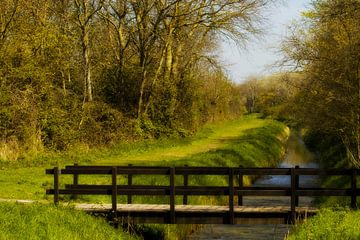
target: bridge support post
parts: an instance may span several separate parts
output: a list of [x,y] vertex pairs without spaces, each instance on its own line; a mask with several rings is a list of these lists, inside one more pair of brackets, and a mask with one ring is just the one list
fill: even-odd
[[[295,190],[298,190],[299,188],[299,176],[296,172],[296,170],[300,168],[298,165],[296,166],[295,167]],[[295,205],[296,207],[299,206],[299,196],[297,195],[295,195]]]
[[[188,174],[184,174],[183,177],[183,184],[186,188],[188,185]],[[187,205],[188,203],[188,197],[185,193],[183,196],[183,205]],[[188,165],[183,165],[186,167],[188,167]]]
[[176,168],[172,167],[170,169],[170,220],[169,218],[171,224],[174,224],[175,222],[175,169]]
[[[78,184],[79,175],[75,173],[74,172],[73,179],[73,185],[76,187]],[[72,194],[74,195],[71,195],[71,199],[77,200],[75,199],[77,199],[77,195],[76,194]],[[76,167],[79,165],[76,163],[75,162],[74,167]]]
[[233,168],[229,168],[229,224],[234,224],[234,190],[234,170]]
[[[241,164],[239,167],[239,171],[238,180],[239,190],[241,190],[243,186],[243,176],[241,172],[241,170],[243,167]],[[238,206],[242,206],[243,204],[243,197],[238,191]]]
[[351,198],[351,207],[352,209],[356,209],[357,207],[357,169],[352,169],[351,182],[351,193],[352,191]]
[[111,217],[114,223],[115,227],[117,226],[117,167],[112,167],[112,208]]
[[60,171],[58,167],[54,167],[54,204],[57,205],[58,205],[59,199],[59,179]]
[[[128,186],[131,186],[132,184],[132,174],[128,174]],[[132,203],[132,195],[127,195],[127,203],[130,204]],[[128,164],[129,168],[130,167],[134,166],[132,164]]]
[[291,208],[290,212],[291,218],[291,223],[294,224],[295,224],[296,218],[296,177],[295,168],[291,168]]

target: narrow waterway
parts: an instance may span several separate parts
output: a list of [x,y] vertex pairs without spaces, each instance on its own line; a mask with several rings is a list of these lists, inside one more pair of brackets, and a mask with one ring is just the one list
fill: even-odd
[[[232,240],[243,239],[252,239],[283,239],[291,229],[291,225],[281,224],[269,224],[265,225],[207,225],[200,231],[187,238],[192,240],[199,239],[209,240],[222,239],[228,239]],[[301,138],[296,133],[292,133],[288,141],[286,154],[283,161],[279,166],[284,168],[293,167],[297,165],[301,167],[307,167],[316,168],[319,166],[314,161],[313,155],[309,152]],[[286,197],[244,197],[244,205],[258,206],[265,205],[267,206],[272,205],[290,205],[290,198]],[[254,184],[254,186],[264,186],[268,185],[275,186],[290,186],[290,176],[267,176],[269,177],[258,179]],[[318,179],[311,176],[300,176],[300,186],[304,186],[309,187],[318,185]],[[309,197],[302,197],[299,201],[299,206],[311,206],[313,202],[313,199]]]

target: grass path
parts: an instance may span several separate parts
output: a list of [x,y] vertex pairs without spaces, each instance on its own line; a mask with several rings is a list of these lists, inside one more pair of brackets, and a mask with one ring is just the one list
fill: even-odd
[[45,168],[49,168],[58,164],[62,166],[76,162],[83,165],[125,165],[129,163],[140,165],[160,165],[187,164],[201,166],[226,166],[239,164],[239,159],[241,159],[243,165],[254,166],[263,164],[267,161],[271,161],[279,157],[280,143],[274,144],[277,139],[273,137],[285,129],[285,126],[275,121],[260,119],[253,114],[252,116],[246,116],[240,119],[206,126],[194,136],[190,138],[182,139],[151,141],[142,141],[134,143],[126,143],[120,144],[108,149],[98,149],[78,151],[73,151],[61,154],[49,154],[44,157],[41,156],[28,162],[19,163],[16,167],[0,167],[0,198],[9,199],[25,199],[42,200],[51,199],[51,197],[45,195],[45,189],[51,188],[53,179],[49,176],[45,175]]
[[134,148],[127,149],[123,146],[119,146],[119,150],[117,152],[116,148],[111,150],[109,155],[99,158],[98,162],[104,164],[116,164],[137,161],[141,162],[148,161],[178,160],[193,155],[206,152],[226,146],[231,140],[241,136],[248,130],[265,126],[268,122],[254,117],[253,115],[248,117],[244,117],[239,120],[235,120],[220,124],[208,125],[196,135],[181,142],[176,141],[170,142],[149,143],[149,145],[142,145],[143,143],[138,146],[135,144]]

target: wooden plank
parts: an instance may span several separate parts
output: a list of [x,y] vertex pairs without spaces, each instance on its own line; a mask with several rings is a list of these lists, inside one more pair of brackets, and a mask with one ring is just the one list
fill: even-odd
[[290,175],[290,168],[240,168],[242,169],[238,168],[233,170],[235,174],[250,175]]
[[234,173],[233,168],[230,168],[229,171],[229,224],[234,224]]
[[177,193],[177,195],[181,195],[204,196],[221,196],[221,195],[225,196],[229,195],[229,188],[227,187],[207,186],[178,186],[176,187]]
[[[243,176],[240,172],[239,170],[238,177],[238,188],[235,190],[242,190],[244,186],[242,185],[244,185],[243,182]],[[238,199],[238,206],[242,206],[243,204],[243,196],[239,193],[241,192],[237,191]],[[240,164],[239,168],[243,168],[242,164],[241,166]]]
[[[78,174],[74,174],[73,177],[73,185],[76,186],[78,185],[79,176]],[[77,199],[77,195],[75,194],[74,194],[70,197],[75,200]],[[79,165],[77,163],[76,162],[74,165],[75,167]]]
[[174,174],[185,175],[183,174],[192,175],[228,175],[229,173],[229,168],[227,167],[176,167],[176,173]]
[[[128,186],[130,187],[132,184],[132,177],[133,175],[129,173],[128,176]],[[132,203],[132,195],[130,194],[128,195],[127,196],[127,203],[130,204]],[[127,166],[131,167],[134,165],[130,164]]]
[[170,223],[174,224],[175,222],[175,169],[176,168],[172,167],[170,169]]
[[354,169],[352,170],[351,181],[351,191],[352,189],[351,198],[351,207],[352,209],[356,209],[357,207],[357,173],[356,169]]
[[342,189],[330,188],[316,189],[318,188],[310,189],[305,189],[303,188],[296,191],[296,193],[297,196],[351,196],[352,192],[352,190],[350,189]]
[[[188,187],[188,174],[184,173],[186,174],[183,174],[183,185],[184,187]],[[188,196],[185,192],[183,195],[183,204],[186,205],[188,204]],[[185,165],[184,168],[185,166],[185,168],[189,166]]]
[[301,168],[296,170],[296,174],[299,175],[317,175],[326,176],[343,175],[351,175],[351,170],[347,169],[328,169],[310,168]]
[[54,169],[46,169],[45,172],[45,174],[54,174]]
[[291,196],[290,190],[235,190],[235,192],[244,196]]
[[291,215],[291,221],[294,225],[295,224],[296,218],[296,214],[295,210],[296,204],[296,179],[295,170],[293,167],[291,170],[291,206],[290,204],[291,210],[290,209]]
[[57,205],[59,201],[59,175],[60,171],[58,167],[54,167],[54,204]]
[[117,169],[118,168],[114,167],[112,169],[112,211],[116,212],[117,210]]
[[[296,165],[294,170],[295,178],[295,189],[297,190],[299,187],[299,175],[296,174],[296,172],[299,168],[298,164],[297,167]],[[297,207],[299,204],[299,196],[297,195],[295,195],[295,206]]]

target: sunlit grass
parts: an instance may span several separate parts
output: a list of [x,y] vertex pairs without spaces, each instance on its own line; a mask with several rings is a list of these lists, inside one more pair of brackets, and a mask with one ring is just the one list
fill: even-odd
[[[215,166],[230,167],[242,165],[255,167],[276,166],[282,158],[285,152],[285,142],[289,134],[288,128],[283,124],[269,119],[261,119],[253,115],[236,120],[206,126],[195,136],[183,139],[172,139],[146,140],[133,143],[121,143],[110,148],[96,149],[79,148],[65,153],[52,153],[32,159],[25,159],[17,163],[8,165],[2,164],[0,172],[0,199],[32,199],[47,202],[52,201],[52,196],[45,195],[45,190],[51,188],[53,184],[53,177],[45,175],[45,168],[51,168],[57,165],[61,167],[71,164],[78,163],[82,165],[125,165],[129,164],[140,165],[179,166],[187,165],[192,166]],[[227,177],[215,176],[189,176],[189,185],[208,185],[225,186],[229,183]],[[169,180],[167,176],[134,176],[132,184],[146,184],[169,185]],[[192,197],[188,198],[189,204],[227,204],[226,197]],[[111,176],[86,176],[79,176],[79,183],[86,184],[110,184]],[[156,229],[167,236],[171,234],[182,235],[186,233],[187,227],[176,228],[163,225],[151,226],[150,231]],[[168,203],[169,198],[153,196],[149,197],[133,196],[133,203]],[[79,196],[76,202],[111,203],[110,196]],[[60,175],[61,188],[67,183],[72,183],[71,176]],[[71,201],[69,196],[60,196],[60,202],[67,203]],[[118,176],[119,183],[125,184],[127,180],[125,176]],[[175,178],[176,185],[181,185],[183,180],[181,176]],[[119,203],[126,203],[126,196],[119,196]],[[182,198],[177,196],[176,203],[181,204]],[[250,179],[245,179],[246,184],[250,184]]]
[[[45,168],[51,168],[58,164],[62,166],[76,162],[83,165],[125,165],[130,164],[139,165],[184,166],[182,165],[197,166],[275,166],[284,153],[284,139],[288,134],[284,125],[272,120],[260,119],[255,116],[248,116],[237,120],[207,126],[192,138],[180,139],[165,139],[157,141],[144,141],[131,144],[127,143],[120,144],[109,149],[98,149],[55,155],[34,159],[34,165],[25,160],[23,167],[21,161],[17,166],[3,167],[0,171],[0,198],[23,199],[33,199],[38,200],[50,198],[44,194],[46,189],[51,188],[53,180],[51,176],[45,175]],[[99,181],[95,183],[105,183],[107,180],[95,180],[91,177],[81,175],[80,182],[87,183]],[[61,183],[71,183],[71,177],[61,176]],[[194,181],[204,182],[204,180],[211,181],[207,178],[194,177]],[[143,182],[143,177],[134,177],[134,182],[138,181]],[[95,202],[100,198],[85,197],[86,200],[94,199]]]
[[67,240],[83,240],[87,239],[91,240],[96,239],[102,240],[121,239],[135,239],[135,237],[127,234],[121,230],[117,230],[112,227],[102,219],[92,217],[82,212],[60,207],[56,207],[52,205],[36,204],[30,204],[26,205],[14,203],[0,203],[0,240],[21,239],[41,239],[56,240],[60,239]]
[[323,239],[330,240],[347,239],[351,239],[355,240],[360,239],[360,211],[337,210],[323,209],[320,213],[308,220],[303,224],[297,225],[295,229],[291,233],[288,237],[289,240],[308,240]]

